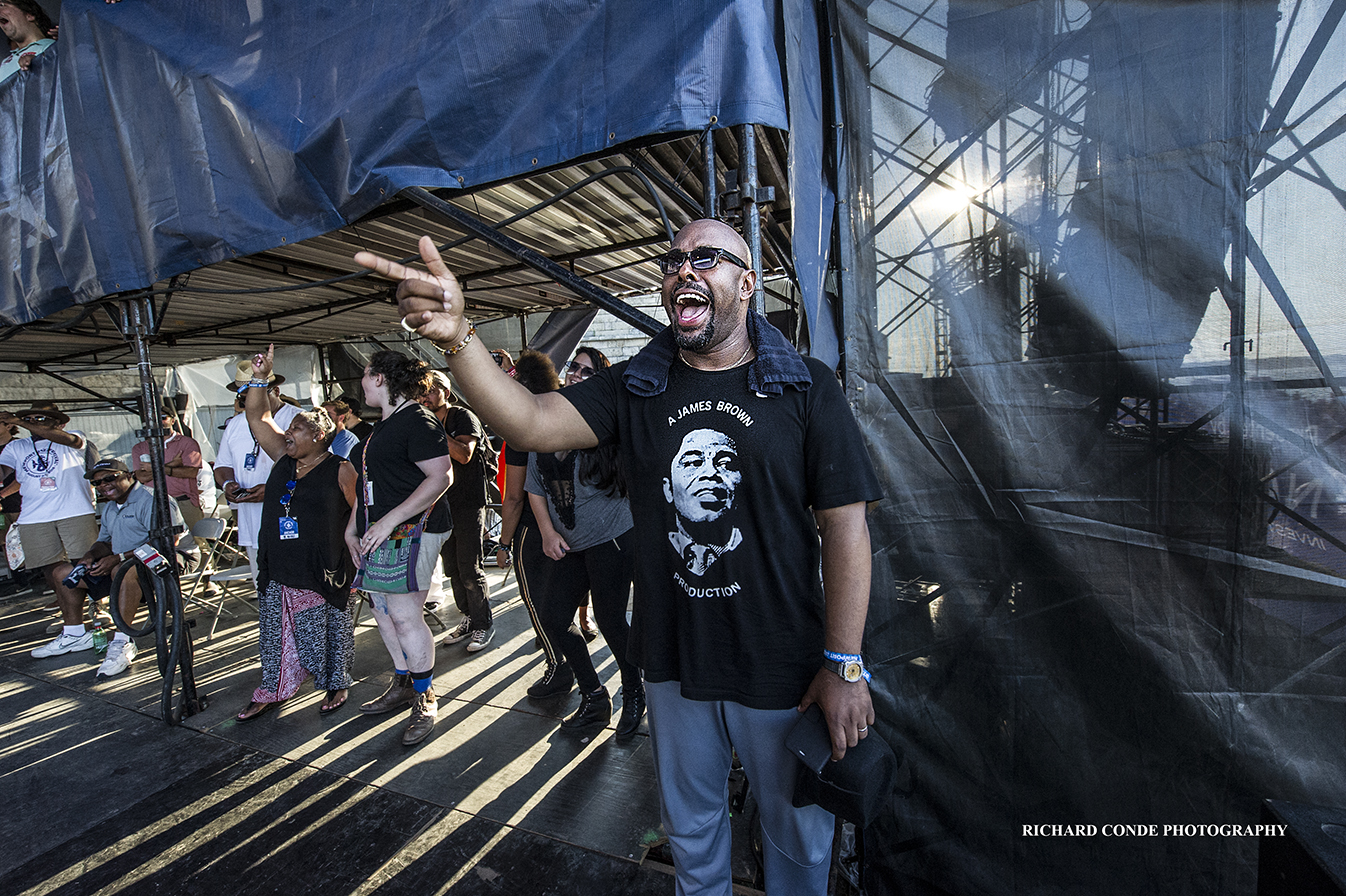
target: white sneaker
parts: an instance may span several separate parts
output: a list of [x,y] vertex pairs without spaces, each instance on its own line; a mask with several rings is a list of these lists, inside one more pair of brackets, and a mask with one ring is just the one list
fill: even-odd
[[135,643],[129,640],[125,641],[113,640],[108,645],[106,657],[95,676],[99,679],[111,678],[126,671],[138,652]]
[[485,648],[491,640],[494,634],[494,627],[483,630],[473,630],[470,634],[470,639],[466,647],[467,652],[476,652]]
[[469,619],[464,618],[456,627],[448,632],[439,643],[446,646],[459,643],[462,641],[467,640],[472,633]]
[[64,632],[51,642],[31,651],[31,655],[36,658],[45,658],[86,650],[93,649],[93,637],[92,632],[87,630],[81,635],[71,635]]

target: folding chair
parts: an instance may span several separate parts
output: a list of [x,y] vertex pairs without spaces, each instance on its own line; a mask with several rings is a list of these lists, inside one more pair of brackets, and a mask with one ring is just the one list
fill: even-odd
[[[207,517],[194,524],[191,530],[192,537],[206,542],[207,546],[198,569],[188,577],[190,585],[184,582],[184,599],[214,611],[214,619],[207,635],[208,640],[212,637],[221,614],[236,616],[234,612],[224,607],[225,601],[232,596],[244,597],[254,590],[251,569],[245,552],[228,542],[234,525],[218,518]],[[207,590],[212,583],[220,589],[213,595]]]

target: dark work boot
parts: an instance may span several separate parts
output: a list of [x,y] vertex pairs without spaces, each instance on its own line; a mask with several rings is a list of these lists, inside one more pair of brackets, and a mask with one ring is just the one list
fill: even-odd
[[433,688],[422,694],[416,694],[413,700],[409,726],[404,731],[402,743],[407,746],[412,746],[421,742],[432,732],[437,716],[437,700]]
[[528,688],[527,693],[529,697],[540,699],[568,694],[574,682],[574,674],[568,662],[563,661],[553,666],[548,666],[543,676]]
[[599,725],[606,726],[612,713],[611,699],[605,687],[600,687],[597,691],[583,694],[579,707],[575,713],[561,723],[561,730],[577,732],[589,727]]
[[638,683],[633,687],[622,687],[622,709],[616,729],[616,739],[621,740],[627,740],[635,734],[644,715],[646,710],[645,694],[643,684]]
[[410,704],[416,695],[409,674],[395,674],[389,687],[382,695],[375,699],[361,705],[360,710],[365,713],[372,714],[380,714],[390,712]]

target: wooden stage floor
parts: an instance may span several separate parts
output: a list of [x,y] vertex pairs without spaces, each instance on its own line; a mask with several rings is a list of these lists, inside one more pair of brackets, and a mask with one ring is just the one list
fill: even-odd
[[[488,568],[497,633],[488,649],[469,655],[460,644],[437,650],[438,723],[430,739],[409,750],[399,740],[408,715],[362,716],[357,705],[383,692],[390,663],[367,610],[356,634],[355,683],[347,707],[326,717],[316,711],[322,696],[307,685],[288,704],[247,725],[233,720],[258,683],[255,611],[234,599],[212,639],[203,638],[211,620],[195,609],[196,678],[209,707],[175,728],[159,720],[160,680],[151,637],[139,638],[141,653],[127,675],[98,682],[93,651],[39,660],[28,651],[55,636],[44,633],[55,611],[41,609],[51,596],[20,596],[0,604],[0,833],[0,892],[15,894],[161,893],[405,894],[670,894],[674,888],[667,866],[645,855],[662,837],[646,727],[627,744],[616,743],[613,725],[583,742],[558,730],[558,722],[578,705],[578,692],[545,703],[528,699],[525,690],[542,672],[543,660],[512,577]],[[617,667],[601,638],[590,646],[601,678],[617,692]],[[441,613],[449,627],[459,620],[450,598]]]

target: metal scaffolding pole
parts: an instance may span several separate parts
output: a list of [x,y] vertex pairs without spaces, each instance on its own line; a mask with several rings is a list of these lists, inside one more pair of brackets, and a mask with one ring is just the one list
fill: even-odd
[[719,199],[716,168],[716,160],[713,130],[707,129],[702,138],[704,167],[704,191],[703,218],[716,218],[718,214]]
[[[135,350],[141,390],[141,415],[145,428],[136,432],[149,443],[154,491],[154,524],[149,534],[149,543],[159,555],[166,567],[157,569],[146,565],[144,558],[124,562],[114,575],[114,586],[123,576],[139,576],[156,640],[164,682],[161,700],[162,718],[166,724],[175,725],[206,707],[207,701],[197,694],[192,666],[193,653],[190,624],[186,619],[181,592],[176,543],[180,527],[172,525],[164,457],[166,431],[162,427],[159,409],[161,403],[149,355],[149,339],[157,333],[163,315],[156,316],[152,297],[143,296],[120,301],[119,326],[123,336]],[[182,678],[182,698],[175,704],[173,698],[174,678],[180,669]],[[120,627],[129,634],[148,633],[130,630],[131,620],[119,620]]]
[[761,240],[761,222],[758,202],[762,201],[758,177],[755,125],[750,124],[740,125],[740,159],[739,182],[740,200],[742,207],[744,236],[750,250],[752,265],[757,274],[753,303],[753,307],[758,313],[765,314],[765,291],[762,277]]

